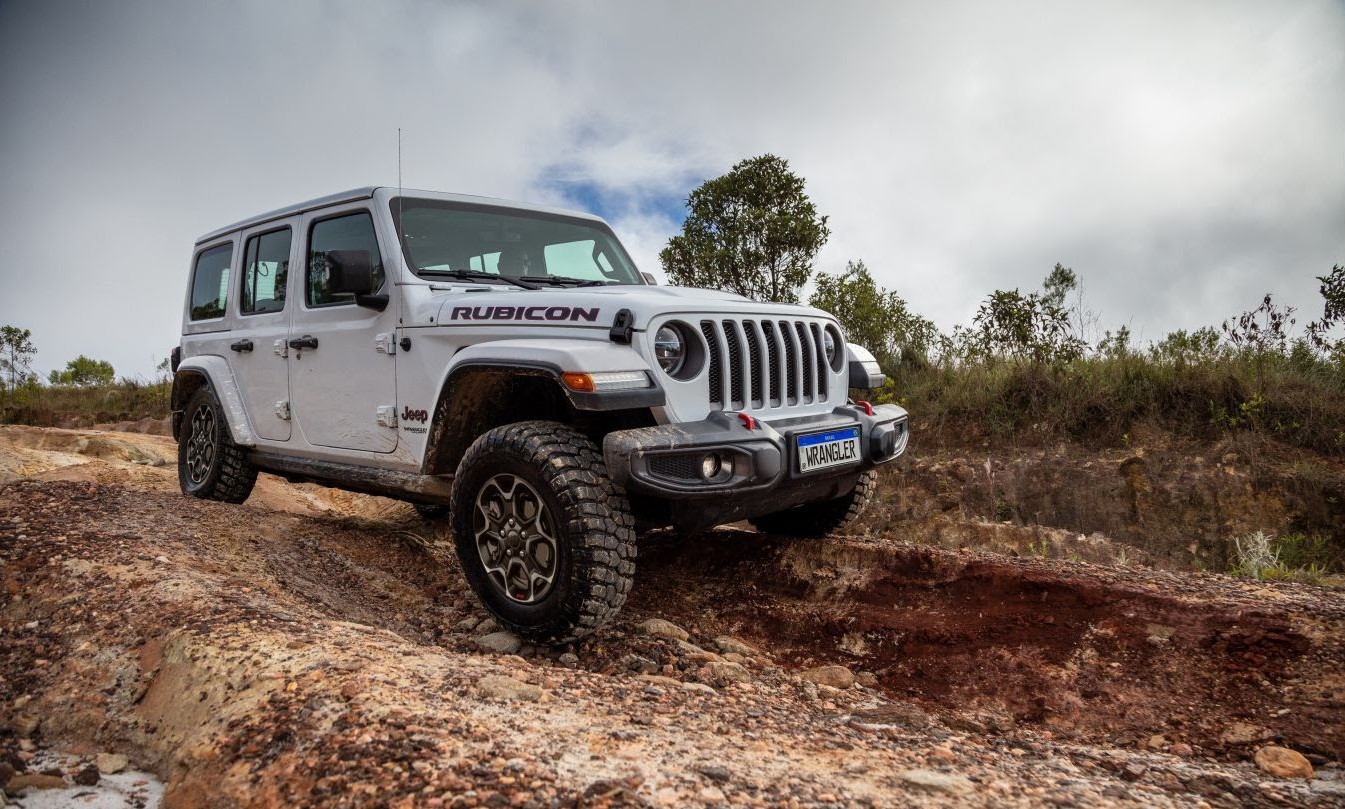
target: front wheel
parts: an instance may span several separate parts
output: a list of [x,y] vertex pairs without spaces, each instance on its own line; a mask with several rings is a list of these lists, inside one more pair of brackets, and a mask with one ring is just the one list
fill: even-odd
[[752,525],[762,532],[787,536],[809,538],[819,538],[841,532],[853,525],[871,500],[876,486],[877,471],[871,469],[862,473],[853,490],[845,496],[821,502],[811,503],[749,520]]
[[632,586],[636,551],[634,521],[624,493],[608,476],[600,448],[586,436],[560,423],[532,421],[502,426],[480,436],[465,453],[455,473],[451,512],[457,553],[468,583],[498,623],[522,636],[539,642],[561,644],[590,634],[617,614]]

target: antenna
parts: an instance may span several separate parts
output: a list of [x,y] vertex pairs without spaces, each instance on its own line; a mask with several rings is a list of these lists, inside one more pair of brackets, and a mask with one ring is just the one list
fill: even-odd
[[398,180],[398,218],[399,240],[404,237],[403,210],[402,161],[402,130],[399,126],[397,130],[397,156],[398,162],[397,166]]

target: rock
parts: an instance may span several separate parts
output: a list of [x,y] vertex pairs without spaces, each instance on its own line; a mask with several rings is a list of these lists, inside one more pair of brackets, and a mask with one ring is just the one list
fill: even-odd
[[674,688],[681,687],[685,684],[677,679],[661,675],[651,674],[640,674],[636,678],[661,687]]
[[1168,745],[1168,741],[1165,736],[1158,734],[1154,734],[1146,741],[1145,745],[1149,750],[1158,751],[1164,750]]
[[1119,775],[1123,780],[1130,781],[1136,781],[1143,777],[1148,771],[1147,766],[1139,762],[1129,762],[1120,770]]
[[101,753],[96,756],[96,766],[100,773],[104,775],[109,775],[118,773],[126,769],[129,764],[128,757],[122,754],[110,753]]
[[730,653],[742,655],[746,657],[758,657],[762,655],[760,650],[736,638],[729,636],[721,636],[714,639],[714,645],[723,653]]
[[695,682],[682,682],[681,687],[686,690],[710,694],[717,694],[716,690],[710,686],[703,683]]
[[72,778],[73,782],[77,785],[84,786],[94,786],[100,781],[100,774],[98,769],[95,765],[89,764],[77,771]]
[[698,799],[707,804],[716,805],[721,804],[726,801],[726,797],[722,790],[713,786],[706,786],[700,790],[697,794]]
[[1194,755],[1194,749],[1188,744],[1179,742],[1174,744],[1169,748],[1169,752],[1174,755],[1179,756],[1184,758],[1188,758]]
[[703,679],[718,683],[739,682],[748,682],[752,679],[750,674],[744,667],[739,664],[727,662],[709,662],[700,670]]
[[45,774],[20,774],[12,777],[5,788],[7,793],[15,794],[27,788],[42,789],[64,789],[68,786],[63,777]]
[[476,644],[481,650],[504,654],[515,654],[520,650],[522,643],[520,639],[512,633],[507,631],[499,631],[476,638]]
[[569,667],[577,666],[579,662],[579,659],[577,655],[571,652],[567,652],[560,655],[558,661],[561,665]]
[[848,668],[838,665],[826,666],[808,669],[800,672],[799,676],[808,681],[820,685],[824,685],[843,690],[848,689],[855,684],[855,676]]
[[869,688],[873,688],[878,685],[879,679],[875,673],[867,671],[862,671],[856,674],[856,682],[860,685]]
[[974,787],[973,783],[965,777],[954,773],[946,773],[925,769],[906,769],[896,773],[897,779],[909,787],[924,791],[960,795],[970,793]]
[[474,630],[479,622],[479,619],[473,616],[469,616],[457,622],[456,628],[463,631],[470,631]]
[[1255,762],[1262,771],[1270,775],[1281,778],[1297,778],[1312,779],[1314,775],[1314,768],[1305,756],[1292,749],[1273,745],[1268,745],[1258,750],[1255,755]]
[[479,622],[475,627],[475,631],[484,635],[496,632],[500,630],[498,623],[493,618],[487,617]]
[[668,621],[657,618],[651,618],[639,624],[638,628],[646,634],[682,641],[687,641],[690,634],[680,627]]
[[489,675],[480,679],[477,684],[477,690],[481,695],[489,698],[506,700],[537,701],[541,699],[544,693],[543,689],[538,686],[527,683],[502,675]]
[[957,761],[957,756],[955,752],[949,748],[941,746],[931,749],[928,755],[929,759],[937,763],[952,764]]
[[697,645],[684,641],[677,641],[678,649],[689,662],[698,663],[721,662],[725,659],[719,655],[708,651]]
[[637,654],[627,654],[622,658],[620,662],[623,667],[631,671],[641,674],[653,674],[659,670],[659,666],[654,661]]
[[25,738],[31,736],[38,728],[40,721],[37,717],[29,714],[21,714],[12,721],[12,726],[16,734],[21,738]]
[[1245,745],[1268,740],[1274,737],[1274,732],[1268,729],[1245,722],[1234,722],[1227,726],[1220,735],[1220,741],[1226,745]]
[[731,773],[727,768],[717,765],[702,765],[695,768],[696,772],[705,777],[721,783],[727,783],[731,778]]

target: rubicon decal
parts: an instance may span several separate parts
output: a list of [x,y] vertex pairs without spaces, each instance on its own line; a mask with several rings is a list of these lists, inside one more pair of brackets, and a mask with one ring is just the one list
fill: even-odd
[[413,410],[408,407],[404,407],[400,417],[402,421],[416,421],[424,424],[428,419],[428,412],[425,410]]
[[496,306],[478,307],[458,306],[451,309],[450,320],[479,321],[579,321],[596,322],[600,312],[600,307],[540,306]]

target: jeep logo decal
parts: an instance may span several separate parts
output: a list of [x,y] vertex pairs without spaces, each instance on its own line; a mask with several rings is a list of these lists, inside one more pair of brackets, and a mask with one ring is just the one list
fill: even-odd
[[458,306],[452,308],[450,316],[451,320],[490,320],[503,321],[518,320],[541,321],[579,321],[596,322],[600,311],[600,307],[538,306],[496,306],[478,307]]
[[413,410],[408,407],[404,407],[403,411],[400,417],[402,421],[416,421],[424,424],[428,419],[428,412],[425,410]]

